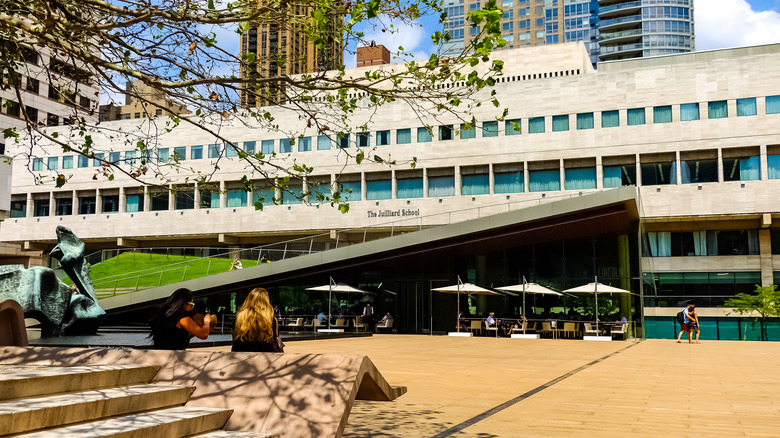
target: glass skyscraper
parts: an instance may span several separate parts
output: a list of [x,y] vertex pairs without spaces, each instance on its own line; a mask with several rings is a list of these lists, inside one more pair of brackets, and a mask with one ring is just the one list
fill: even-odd
[[[583,41],[594,65],[600,61],[689,52],[694,50],[693,0],[498,0],[503,10],[502,29],[507,49],[575,41]],[[453,55],[459,52],[470,39],[479,32],[479,28],[470,27],[465,20],[465,13],[482,8],[480,1],[466,0],[446,0],[445,5],[449,18],[444,29],[450,33],[451,39],[445,48],[444,55]]]

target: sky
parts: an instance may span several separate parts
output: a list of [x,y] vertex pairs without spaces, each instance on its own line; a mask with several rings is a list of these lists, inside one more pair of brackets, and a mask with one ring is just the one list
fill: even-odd
[[[694,7],[696,50],[705,50],[780,42],[780,0],[695,0]],[[416,59],[426,59],[434,50],[429,38],[432,33],[440,29],[435,20],[430,19],[422,21],[422,27],[410,28],[402,28],[400,32],[392,33],[367,30],[367,39],[386,46],[392,53],[399,45],[413,53]],[[354,55],[345,55],[345,64],[350,67],[355,65]]]

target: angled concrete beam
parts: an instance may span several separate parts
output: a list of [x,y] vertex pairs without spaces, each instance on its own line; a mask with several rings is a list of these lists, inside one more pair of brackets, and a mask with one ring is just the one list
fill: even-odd
[[119,237],[121,238],[117,238],[117,246],[122,247],[138,248],[139,244],[138,240],[131,239],[125,238]]
[[220,234],[219,233],[218,238],[219,243],[230,244],[238,244],[238,237],[227,234]]

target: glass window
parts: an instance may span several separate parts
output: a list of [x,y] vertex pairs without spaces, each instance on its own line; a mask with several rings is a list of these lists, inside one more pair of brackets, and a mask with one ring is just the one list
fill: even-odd
[[55,216],[67,216],[73,214],[73,205],[72,198],[56,198],[55,201]]
[[401,199],[418,198],[422,198],[424,195],[423,177],[417,177],[415,178],[409,178],[397,179],[397,198]]
[[119,195],[108,195],[106,196],[102,196],[102,213],[114,213],[119,211]]
[[676,184],[676,162],[671,161],[669,162],[645,163],[641,163],[642,186],[657,185],[663,185]]
[[137,151],[126,151],[125,154],[125,158],[126,162],[130,165],[134,165],[136,159]]
[[329,150],[331,147],[331,141],[329,137],[325,136],[318,136],[317,139],[317,150]]
[[577,130],[594,129],[594,115],[591,111],[590,113],[583,113],[577,114]]
[[619,110],[613,110],[611,111],[604,111],[601,113],[602,117],[602,128],[619,127]]
[[292,153],[294,141],[294,139],[286,138],[284,139],[280,139],[279,144],[279,152],[282,153]]
[[216,158],[220,157],[222,150],[222,145],[220,144],[209,144],[208,147],[208,158]]
[[175,195],[174,200],[174,209],[181,210],[194,209],[194,190],[178,190]]
[[282,204],[288,205],[295,204],[302,204],[303,202],[302,186],[301,182],[296,184],[289,184],[285,189],[281,191],[282,199]]
[[399,129],[397,130],[396,131],[396,143],[399,144],[410,144],[411,142],[411,129]]
[[34,200],[34,212],[33,217],[42,217],[49,216],[49,199],[41,199],[37,200]]
[[95,153],[94,156],[93,163],[93,167],[97,167],[101,166],[105,156],[103,153]]
[[488,122],[483,122],[482,127],[482,137],[494,137],[498,136],[498,121],[490,121]]
[[453,140],[453,129],[452,125],[442,125],[440,126],[439,127],[439,135],[438,139],[441,141]]
[[308,181],[308,192],[309,190],[308,201],[311,203],[323,203],[328,202],[331,196],[331,187],[330,183],[325,181],[320,182]]
[[80,168],[84,168],[89,166],[89,161],[88,157],[79,155],[81,156],[78,156],[78,167]]
[[261,153],[265,155],[270,155],[274,153],[274,140],[262,140],[261,145]]
[[596,189],[596,168],[572,168],[570,169],[564,169],[564,188],[567,190],[573,190]]
[[248,193],[243,189],[228,189],[227,192],[227,208],[243,207],[247,207],[248,197]]
[[256,142],[254,141],[247,141],[243,143],[244,148],[244,152],[250,155],[254,155],[256,152]]
[[686,121],[699,120],[700,118],[699,103],[689,103],[687,104],[681,104],[680,109],[680,121]]
[[350,134],[348,133],[342,133],[344,134],[340,134],[338,138],[339,148],[346,149],[344,148],[349,148],[350,142]]
[[524,175],[522,171],[514,171],[512,172],[498,172],[494,174],[494,193],[498,194],[513,193],[524,193]]
[[26,217],[26,209],[27,203],[23,200],[21,201],[11,201],[10,212],[10,218],[21,218]]
[[672,106],[659,106],[653,108],[653,120],[655,124],[662,123],[672,123]]
[[366,198],[368,200],[383,200],[392,198],[392,184],[390,180],[379,180],[375,181],[366,181],[366,191],[367,189]]
[[72,169],[73,167],[73,156],[64,156],[62,159],[62,168],[65,169]]
[[381,131],[377,131],[376,134],[376,145],[379,146],[389,145],[390,143],[390,131],[388,130],[383,130]]
[[187,148],[185,147],[177,147],[173,149],[173,151],[175,159],[180,160],[186,160],[186,152]]
[[633,164],[624,164],[626,165],[604,166],[603,170],[604,172],[604,177],[603,182],[604,188],[613,188],[622,186],[635,185],[636,183],[636,166]]
[[33,158],[32,170],[35,171],[42,171],[43,169],[43,158]]
[[361,132],[363,133],[357,133],[356,136],[356,143],[357,147],[369,147],[370,145],[370,133],[366,132]]
[[517,135],[521,134],[521,119],[512,119],[505,121],[505,135]]
[[157,151],[158,162],[166,162],[169,160],[170,156],[170,152],[168,148],[162,148]]
[[681,183],[684,184],[695,183],[714,182],[718,182],[718,177],[717,158],[705,159],[682,160],[680,164],[681,174]]
[[724,118],[728,117],[728,112],[727,101],[718,101],[714,102],[708,102],[708,119],[715,119]]
[[110,152],[109,155],[109,161],[112,163],[117,163],[119,162],[121,157],[120,152]]
[[361,182],[347,182],[338,184],[340,198],[346,201],[361,201]]
[[642,125],[646,123],[645,114],[645,108],[637,108],[633,109],[627,109],[627,116],[628,120],[627,123],[629,126]]
[[164,192],[150,195],[151,201],[151,211],[163,211],[168,210],[169,204],[169,192]]
[[191,146],[190,151],[190,156],[192,160],[196,160],[203,159],[203,146],[201,145],[194,145],[196,146]]
[[540,133],[545,133],[545,121],[544,117],[529,118],[529,134]]
[[78,197],[79,206],[78,209],[78,214],[82,215],[91,214],[96,214],[96,196],[85,196],[83,197]]
[[552,170],[535,170],[529,172],[529,192],[559,191],[561,187],[560,182],[560,173],[558,169]]
[[766,114],[776,114],[780,113],[780,94],[775,96],[768,96],[765,98],[766,110]]
[[768,175],[767,175],[769,179],[780,179],[780,155],[768,155],[767,158],[768,171]]
[[471,124],[469,129],[466,128],[466,124],[461,124],[460,133],[460,138],[463,139],[472,139],[476,137],[476,126],[473,124]]
[[462,195],[466,196],[473,195],[480,195],[489,194],[490,190],[489,183],[489,175],[485,174],[474,174],[472,175],[462,175]]
[[569,115],[556,115],[558,116],[553,116],[552,120],[553,126],[553,132],[560,132],[569,130]]
[[737,99],[737,116],[752,116],[757,115],[757,109],[756,98],[745,98],[743,99]]
[[307,152],[312,151],[312,142],[311,137],[306,136],[308,137],[303,137],[298,139],[298,152]]
[[428,197],[446,197],[455,195],[455,191],[454,176],[445,176],[441,177],[428,177]]
[[428,130],[428,128],[417,128],[417,143],[427,143],[433,140],[433,136],[431,135],[431,131]]
[[[264,188],[254,189],[252,192],[252,205],[256,207],[258,203],[264,206],[272,205],[276,205],[275,199],[276,193],[276,189],[273,187],[266,187]],[[218,208],[218,196],[217,198],[216,205],[214,205],[210,208]]]
[[238,146],[238,142],[226,142],[224,146],[225,146],[225,156],[228,157],[237,157],[239,154]]
[[724,181],[749,181],[760,180],[761,173],[760,170],[760,156],[752,156],[754,157],[734,158],[724,158],[723,161]]
[[131,195],[126,195],[126,212],[136,212],[143,211],[143,194],[135,194]]

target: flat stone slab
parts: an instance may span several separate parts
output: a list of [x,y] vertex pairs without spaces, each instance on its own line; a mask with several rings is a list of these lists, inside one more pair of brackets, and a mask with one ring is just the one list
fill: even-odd
[[511,334],[511,338],[516,339],[540,339],[540,335],[538,334]]
[[474,335],[470,332],[448,332],[448,336],[453,337],[471,337]]
[[583,336],[583,340],[586,341],[609,342],[613,341],[611,336],[610,336]]

